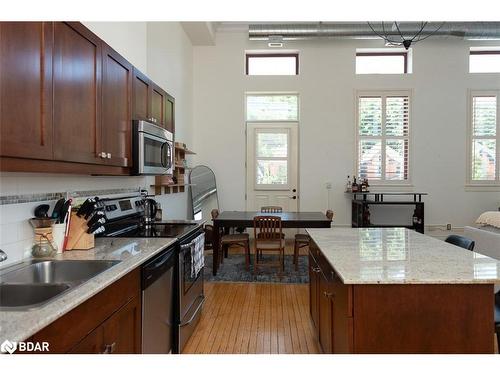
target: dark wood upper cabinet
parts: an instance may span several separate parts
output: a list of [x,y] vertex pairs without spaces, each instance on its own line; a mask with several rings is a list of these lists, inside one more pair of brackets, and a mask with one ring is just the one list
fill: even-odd
[[152,83],[147,76],[140,72],[139,70],[134,68],[133,87],[133,119],[148,121],[151,121]]
[[102,65],[101,40],[80,23],[70,23],[56,22],[54,32],[53,82],[54,98],[54,155],[56,160],[61,160],[94,164],[104,164],[106,159],[101,155],[102,150],[101,133],[101,69]]
[[2,156],[39,159],[53,159],[53,154],[52,92],[52,48],[53,24],[49,22],[0,22],[0,152]]
[[151,108],[152,108],[151,112],[152,122],[159,126],[164,127],[166,123],[165,119],[166,115],[166,111],[167,93],[157,85],[153,83],[152,86],[152,103]]
[[132,94],[133,68],[131,64],[110,47],[103,43],[102,74],[102,149],[106,154],[107,164],[125,167],[130,167],[132,163],[131,156],[131,143],[132,113],[131,109],[132,103]]
[[166,99],[166,105],[165,124],[165,128],[169,131],[173,133],[175,133],[175,100],[171,95],[167,94]]
[[174,120],[174,99],[145,75],[133,67],[129,62],[79,22],[0,22],[0,171],[51,172],[109,175],[129,175],[132,164],[132,120],[137,119],[152,122],[173,132],[175,127]]

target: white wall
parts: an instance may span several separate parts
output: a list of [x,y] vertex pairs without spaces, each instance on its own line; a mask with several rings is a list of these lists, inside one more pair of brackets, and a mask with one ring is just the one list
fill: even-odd
[[[86,26],[176,98],[176,140],[192,144],[192,46],[179,23],[174,22],[164,23],[128,22],[84,22]],[[154,181],[154,177],[104,177],[25,173],[0,173],[0,196],[55,192],[149,187]],[[33,208],[43,202],[0,205],[0,248],[8,253],[8,263],[19,260],[26,255],[33,238],[33,232],[27,220],[33,216]],[[182,219],[188,217],[187,204],[187,193],[158,196],[158,201],[162,204],[164,219]]]
[[356,76],[354,62],[355,48],[370,47],[382,47],[381,42],[357,41],[328,41],[286,42],[285,48],[300,51],[300,76],[244,76],[244,50],[267,48],[262,42],[250,42],[246,32],[219,32],[216,37],[216,46],[194,46],[194,147],[198,153],[198,160],[214,169],[219,187],[222,208],[228,210],[245,209],[245,147],[244,92],[298,92],[300,96],[300,210],[326,210],[327,192],[324,182],[331,181],[333,186],[330,195],[331,208],[336,211],[336,224],[346,225],[350,224],[350,203],[343,192],[347,175],[353,175],[355,152],[355,91],[370,89],[413,89],[412,135],[413,139],[413,190],[430,193],[426,200],[426,223],[432,225],[451,223],[455,226],[471,224],[481,212],[498,207],[500,192],[465,192],[466,154],[466,113],[467,89],[491,89],[500,87],[500,74],[468,74],[468,55],[469,43],[454,39],[429,39],[413,47],[413,74],[402,76],[380,75]]

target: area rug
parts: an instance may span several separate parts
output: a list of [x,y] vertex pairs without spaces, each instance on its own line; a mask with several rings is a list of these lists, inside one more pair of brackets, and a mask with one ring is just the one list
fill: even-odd
[[[205,256],[204,280],[208,282],[256,282],[279,283],[309,283],[308,266],[308,256],[299,256],[298,270],[296,272],[293,262],[293,255],[285,255],[285,268],[282,277],[278,276],[278,271],[277,267],[260,266],[257,274],[253,275],[253,256],[249,272],[245,268],[245,259],[244,255],[230,254],[228,258],[224,258],[224,262],[220,266],[215,277],[212,273],[212,256]],[[264,259],[269,256],[274,255],[265,255]]]

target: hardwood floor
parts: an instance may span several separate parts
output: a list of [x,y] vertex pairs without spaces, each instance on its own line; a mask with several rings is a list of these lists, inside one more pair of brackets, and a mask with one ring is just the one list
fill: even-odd
[[218,353],[234,354],[241,353],[267,353],[271,354],[284,353],[321,353],[309,316],[308,289],[308,284],[226,283],[205,283],[206,303],[199,324],[185,347],[183,353],[213,354]]

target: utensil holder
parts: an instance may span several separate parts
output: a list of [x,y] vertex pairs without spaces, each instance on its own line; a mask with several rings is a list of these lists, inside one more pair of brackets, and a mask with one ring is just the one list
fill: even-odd
[[84,218],[78,217],[74,211],[71,215],[68,238],[65,250],[88,250],[94,248],[95,244],[95,239],[93,234],[88,234],[87,231],[88,229],[87,222]]

